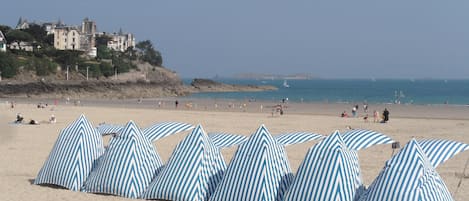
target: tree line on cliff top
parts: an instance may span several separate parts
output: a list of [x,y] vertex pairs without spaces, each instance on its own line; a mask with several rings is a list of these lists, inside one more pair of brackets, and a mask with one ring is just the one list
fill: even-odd
[[33,24],[27,29],[19,30],[8,27],[10,26],[0,25],[0,29],[4,34],[8,44],[15,42],[26,42],[32,45],[33,51],[9,49],[5,52],[0,52],[0,72],[2,78],[12,78],[22,71],[29,71],[33,72],[38,76],[54,75],[58,69],[65,70],[68,66],[70,71],[76,71],[86,76],[86,69],[88,69],[90,78],[108,77],[114,75],[116,69],[118,73],[124,73],[136,68],[135,61],[140,61],[147,62],[155,66],[162,66],[163,62],[162,56],[160,52],[156,50],[150,40],[141,41],[137,43],[135,48],[130,48],[123,52],[113,51],[107,47],[107,42],[111,38],[107,36],[100,36],[96,37],[97,57],[93,58],[87,57],[85,52],[73,50],[58,50],[53,47],[54,38],[54,34],[48,35],[43,27],[39,25]]

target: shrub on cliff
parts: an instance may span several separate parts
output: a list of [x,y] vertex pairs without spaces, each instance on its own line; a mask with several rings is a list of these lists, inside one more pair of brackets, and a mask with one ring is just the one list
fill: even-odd
[[10,53],[4,52],[0,52],[0,65],[1,77],[8,78],[14,77],[17,73],[18,68],[19,64],[14,56]]

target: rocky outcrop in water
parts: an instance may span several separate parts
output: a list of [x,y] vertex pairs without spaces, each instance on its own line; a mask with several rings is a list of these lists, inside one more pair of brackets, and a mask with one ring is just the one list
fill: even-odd
[[222,83],[207,79],[195,79],[191,82],[191,86],[195,89],[191,90],[194,92],[227,92],[248,91],[262,91],[273,90],[277,90],[277,88],[273,86],[265,85],[238,85],[228,84]]

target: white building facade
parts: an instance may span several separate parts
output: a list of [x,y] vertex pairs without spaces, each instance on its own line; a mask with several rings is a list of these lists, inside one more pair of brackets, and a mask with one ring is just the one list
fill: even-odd
[[108,41],[107,46],[108,48],[113,50],[116,51],[124,52],[125,51],[130,47],[134,48],[136,44],[135,41],[133,34],[129,33],[124,33],[121,31],[117,34],[115,33],[111,35],[109,35],[111,40]]
[[7,42],[5,37],[3,33],[2,32],[1,30],[0,33],[0,52],[6,52],[6,50]]
[[63,50],[82,50],[80,43],[81,36],[78,28],[69,26],[67,27],[56,27],[54,30],[54,46],[56,49]]

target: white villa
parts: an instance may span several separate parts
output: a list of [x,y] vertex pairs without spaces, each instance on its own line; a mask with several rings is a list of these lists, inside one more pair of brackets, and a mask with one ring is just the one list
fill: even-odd
[[6,52],[6,48],[7,42],[5,37],[3,33],[2,32],[1,30],[0,33],[0,52]]
[[108,40],[107,46],[108,48],[113,50],[116,51],[124,52],[125,51],[130,47],[135,47],[136,43],[135,42],[135,37],[130,33],[123,33],[121,29],[117,34],[115,33],[111,35],[107,35],[112,39],[109,41]]

